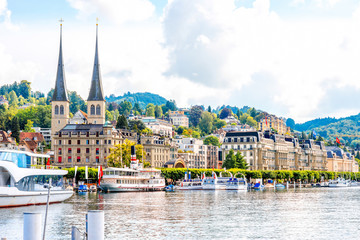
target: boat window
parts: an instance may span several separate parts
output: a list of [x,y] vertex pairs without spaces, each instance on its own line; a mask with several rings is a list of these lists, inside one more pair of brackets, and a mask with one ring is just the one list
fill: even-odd
[[23,168],[30,168],[31,166],[31,157],[23,153],[9,152],[3,151],[5,152],[0,152],[0,159],[4,161],[9,161],[15,163],[18,167]]
[[30,176],[22,178],[20,181],[15,184],[15,185],[19,190],[24,191],[47,191],[46,185],[48,185],[50,177],[52,180],[52,186],[51,191],[63,190],[64,189],[63,178],[62,176],[52,175],[36,175],[34,176]]

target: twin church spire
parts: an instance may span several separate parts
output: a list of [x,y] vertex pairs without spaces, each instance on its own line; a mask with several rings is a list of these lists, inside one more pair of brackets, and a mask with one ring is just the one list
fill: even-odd
[[[95,54],[92,79],[91,82],[91,86],[89,94],[87,101],[105,101],[103,94],[102,81],[98,53],[98,24],[96,24],[96,37]],[[54,93],[51,101],[69,101],[67,92],[65,75],[63,59],[62,46],[62,23],[60,25],[60,44],[58,64]],[[60,22],[64,22],[61,18]]]

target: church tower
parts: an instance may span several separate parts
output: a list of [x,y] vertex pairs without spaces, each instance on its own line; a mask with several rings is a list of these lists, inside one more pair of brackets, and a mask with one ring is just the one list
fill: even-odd
[[87,101],[87,107],[88,123],[93,124],[105,124],[105,100],[103,94],[102,82],[101,77],[99,60],[98,53],[98,24],[96,24],[96,37],[95,56],[94,63],[93,72],[90,91]]
[[52,109],[51,131],[52,137],[57,132],[67,125],[69,121],[69,103],[66,85],[65,73],[64,69],[62,49],[62,23],[60,23],[60,46],[58,64],[56,79],[55,87],[52,99],[51,101]]

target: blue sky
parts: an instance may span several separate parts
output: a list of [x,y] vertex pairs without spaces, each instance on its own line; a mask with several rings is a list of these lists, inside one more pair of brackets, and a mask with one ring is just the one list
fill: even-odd
[[339,117],[360,113],[360,106],[355,105],[360,99],[360,67],[360,2],[356,0],[174,0],[40,0],[36,1],[22,0],[0,0],[0,63],[3,67],[0,73],[0,84],[27,79],[31,81],[34,89],[46,92],[54,86],[59,38],[59,19],[64,18],[64,56],[68,89],[77,91],[86,99],[90,84],[95,38],[95,18],[99,17],[100,58],[105,94],[121,95],[125,92],[153,92],[170,99],[175,99],[179,106],[186,107],[197,104],[210,105],[214,107],[225,104],[241,106],[248,105],[285,117],[291,117],[300,122],[319,117],[332,116]]

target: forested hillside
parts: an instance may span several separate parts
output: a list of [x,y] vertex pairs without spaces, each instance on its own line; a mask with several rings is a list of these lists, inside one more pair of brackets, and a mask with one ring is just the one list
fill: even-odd
[[117,96],[117,97],[113,94],[112,93],[109,97],[105,97],[106,101],[109,102],[114,102],[119,104],[122,102],[126,101],[130,102],[134,106],[137,102],[143,110],[149,103],[151,103],[155,105],[159,105],[166,104],[167,100],[163,97],[159,95],[147,92],[141,93],[133,93],[127,92],[129,93],[126,93],[122,96]]

